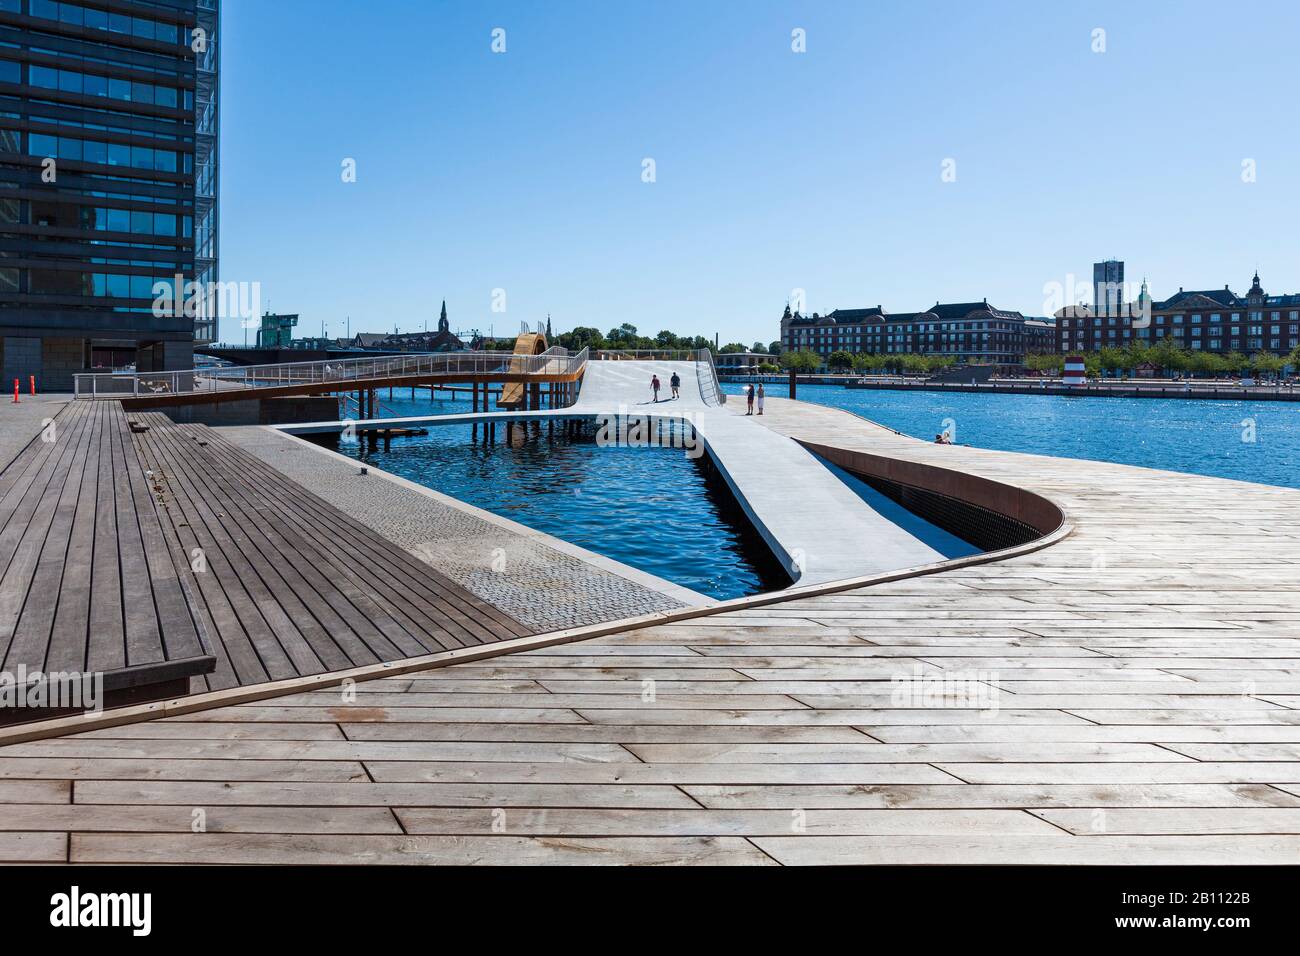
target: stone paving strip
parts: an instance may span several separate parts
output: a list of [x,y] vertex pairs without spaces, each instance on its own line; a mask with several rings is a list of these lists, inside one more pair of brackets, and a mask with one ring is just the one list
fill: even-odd
[[283,433],[264,427],[223,427],[221,435],[245,451],[267,462],[292,480],[424,560],[458,584],[522,622],[548,631],[606,622],[700,603],[700,596],[627,568],[625,573],[615,572],[613,562],[581,556],[580,549],[511,527],[504,519],[497,521],[467,505],[456,506],[374,471],[362,477],[359,466]]

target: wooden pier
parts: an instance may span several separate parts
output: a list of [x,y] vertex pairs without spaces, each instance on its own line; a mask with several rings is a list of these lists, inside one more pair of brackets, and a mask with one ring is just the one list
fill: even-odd
[[102,671],[115,701],[183,695],[190,689],[209,690],[314,674],[527,635],[532,631],[450,582],[423,562],[309,493],[202,425],[177,425],[161,413],[126,413],[118,402],[76,402],[66,405],[47,428],[0,473],[0,649],[4,671]]
[[[0,748],[0,859],[20,861],[203,863],[1296,863],[1300,851],[1300,491],[1127,467],[917,442],[834,409],[769,399],[764,425],[841,455],[947,471],[958,495],[965,476],[1024,489],[1060,505],[1072,530],[1049,546],[1001,561],[739,602],[611,635],[357,683],[354,702],[330,687]],[[191,833],[191,808],[206,809],[208,833]],[[179,428],[169,443],[195,442]]]

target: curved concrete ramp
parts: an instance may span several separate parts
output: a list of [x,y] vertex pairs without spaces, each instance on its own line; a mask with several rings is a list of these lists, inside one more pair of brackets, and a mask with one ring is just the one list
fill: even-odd
[[[727,406],[709,406],[702,396],[695,363],[658,361],[594,361],[587,364],[576,407],[559,412],[604,415],[626,414],[689,419],[754,525],[800,584],[814,584],[920,566],[943,560],[948,556],[884,516],[795,441],[775,433],[745,415],[745,399],[732,395]],[[674,371],[681,377],[680,398],[672,400],[669,384]],[[657,374],[662,384],[660,401],[654,403],[650,381]]]

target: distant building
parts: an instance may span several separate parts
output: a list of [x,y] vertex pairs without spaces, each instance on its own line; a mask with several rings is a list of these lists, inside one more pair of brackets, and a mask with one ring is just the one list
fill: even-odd
[[268,312],[262,316],[260,326],[257,333],[257,348],[285,348],[292,347],[293,339],[293,329],[297,326],[299,318],[298,314],[288,315],[272,314]]
[[887,313],[882,307],[836,310],[826,315],[803,316],[786,308],[781,320],[781,343],[786,350],[810,349],[824,360],[835,351],[883,355],[908,354],[950,356],[960,363],[1018,365],[1026,354],[1051,351],[1056,341],[1054,323],[1045,319],[1027,318],[1018,312],[998,309],[983,302],[937,304],[926,311],[909,313]]
[[436,332],[427,331],[408,333],[358,333],[348,341],[349,347],[381,351],[445,352],[465,350],[466,344],[462,339],[450,330],[445,301],[443,301]]
[[[218,262],[218,139],[220,0],[155,0],[143,2],[0,0],[0,212],[0,380],[35,377],[44,390],[71,390],[76,373],[133,365],[142,372],[193,368],[195,344],[216,338]],[[196,296],[190,283],[200,283],[205,293]],[[193,43],[200,31],[206,43]]]
[[1094,288],[1093,313],[1099,315],[1119,315],[1125,302],[1124,281],[1124,261],[1108,260],[1093,264],[1093,284]]
[[1250,354],[1261,350],[1285,354],[1300,344],[1300,294],[1267,295],[1256,272],[1247,295],[1239,296],[1226,285],[1221,289],[1191,292],[1180,288],[1177,294],[1163,301],[1151,301],[1145,280],[1138,301],[1118,311],[1124,314],[1097,315],[1087,306],[1071,306],[1057,312],[1056,351],[1060,353],[1097,351],[1104,347],[1124,347],[1135,341],[1151,346],[1166,337],[1189,351],[1206,351],[1222,354],[1234,351]]
[[778,360],[777,356],[771,354],[747,351],[717,353],[714,358],[716,367],[719,371],[736,372],[755,369],[764,364],[777,364]]

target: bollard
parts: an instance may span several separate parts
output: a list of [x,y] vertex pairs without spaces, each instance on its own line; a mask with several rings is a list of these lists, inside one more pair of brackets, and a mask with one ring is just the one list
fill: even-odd
[[19,397],[20,391],[20,380],[17,378],[14,379],[14,394],[13,403],[19,403],[20,401]]
[[30,379],[30,393],[33,397],[36,396],[36,391],[35,376],[31,374]]

